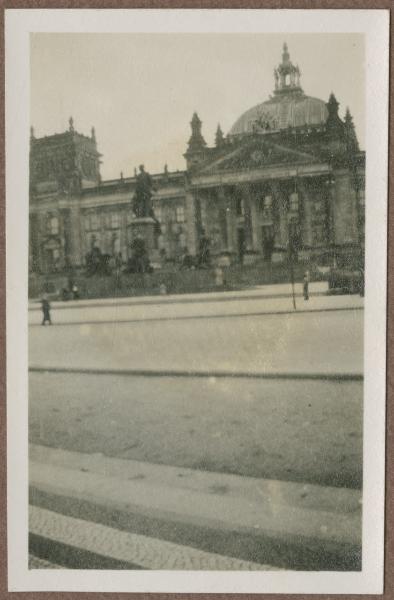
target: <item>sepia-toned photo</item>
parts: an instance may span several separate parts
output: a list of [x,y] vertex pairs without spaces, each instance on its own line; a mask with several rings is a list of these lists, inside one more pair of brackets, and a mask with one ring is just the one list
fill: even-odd
[[[75,577],[88,571],[133,572],[185,572],[191,582],[198,572],[269,573],[279,581],[289,573],[355,576],[365,573],[366,530],[365,496],[373,486],[365,467],[374,452],[366,436],[384,441],[384,388],[366,383],[368,364],[378,378],[380,371],[364,358],[377,344],[382,354],[375,357],[384,381],[384,333],[367,317],[368,296],[379,252],[367,239],[369,202],[381,216],[375,232],[384,253],[386,196],[369,193],[367,169],[370,147],[368,140],[366,32],[360,31],[222,31],[56,31],[56,27],[28,33],[29,71],[25,162],[28,166],[25,265],[27,340],[26,437],[28,441],[28,555],[23,559],[32,578],[57,571]],[[383,506],[376,485],[377,532],[383,524]],[[374,401],[377,421],[374,430],[365,430]],[[377,454],[376,473],[384,466],[384,448]],[[376,265],[383,293],[386,272]],[[75,585],[58,589],[101,591]]]

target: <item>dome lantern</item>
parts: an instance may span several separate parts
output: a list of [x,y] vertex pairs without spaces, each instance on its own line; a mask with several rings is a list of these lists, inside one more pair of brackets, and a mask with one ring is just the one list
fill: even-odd
[[274,94],[280,94],[292,92],[302,92],[302,89],[300,85],[300,80],[301,72],[297,64],[296,66],[291,62],[287,44],[284,42],[281,64],[274,70],[275,84]]

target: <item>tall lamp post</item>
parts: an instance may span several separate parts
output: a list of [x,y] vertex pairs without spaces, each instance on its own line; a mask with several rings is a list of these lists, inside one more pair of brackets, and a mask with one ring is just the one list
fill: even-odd
[[295,281],[294,280],[294,264],[297,260],[297,253],[299,238],[299,203],[298,194],[296,190],[296,184],[295,186],[295,191],[290,195],[289,200],[288,225],[288,233],[289,245],[288,243],[290,273],[292,292],[293,307],[296,311]]

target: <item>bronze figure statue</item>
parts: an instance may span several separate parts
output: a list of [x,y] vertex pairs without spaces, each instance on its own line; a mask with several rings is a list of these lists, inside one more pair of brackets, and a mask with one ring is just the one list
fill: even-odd
[[139,218],[149,217],[154,218],[152,197],[155,190],[150,174],[146,172],[143,165],[139,165],[139,169],[140,171],[136,178],[136,187],[133,199],[133,211],[136,217]]

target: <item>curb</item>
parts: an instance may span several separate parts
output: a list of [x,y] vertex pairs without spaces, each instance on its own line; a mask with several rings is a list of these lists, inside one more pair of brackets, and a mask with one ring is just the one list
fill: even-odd
[[237,371],[199,371],[177,370],[123,369],[107,369],[85,368],[61,367],[29,366],[29,372],[42,373],[94,375],[124,376],[139,377],[181,377],[204,378],[251,378],[272,380],[272,379],[295,380],[321,380],[341,382],[344,381],[364,381],[364,376],[360,373],[318,373],[296,372],[292,373],[286,372],[275,372],[269,373]]
[[[240,318],[262,316],[291,315],[299,315],[307,313],[319,313],[345,311],[353,311],[364,310],[364,306],[356,306],[352,307],[329,307],[325,308],[272,311],[265,311],[242,313],[238,313],[198,315],[188,315],[180,316],[144,318],[130,319],[96,320],[66,321],[52,324],[57,326],[88,325],[106,324],[159,322],[164,321],[193,320],[206,319]],[[39,323],[29,323],[28,327],[40,327],[43,325]]]
[[[176,296],[167,297],[158,295],[157,297],[147,297],[146,300],[139,300],[137,296],[112,298],[112,302],[97,302],[98,299],[82,299],[78,301],[53,301],[52,306],[58,310],[60,309],[100,307],[123,306],[157,305],[168,304],[186,304],[210,302],[218,302],[261,299],[276,299],[291,298],[293,293],[259,294],[240,294],[232,296],[225,296],[226,292],[221,292],[224,297],[216,296],[217,292],[212,292],[213,297],[209,297],[204,293],[201,298],[188,298],[187,295],[180,294]],[[309,297],[320,296],[328,296],[328,289],[324,291],[310,292]],[[29,306],[29,311],[41,310],[41,306]],[[29,299],[30,303],[35,302],[40,303],[41,299]],[[303,298],[303,293],[296,293],[295,298]]]

